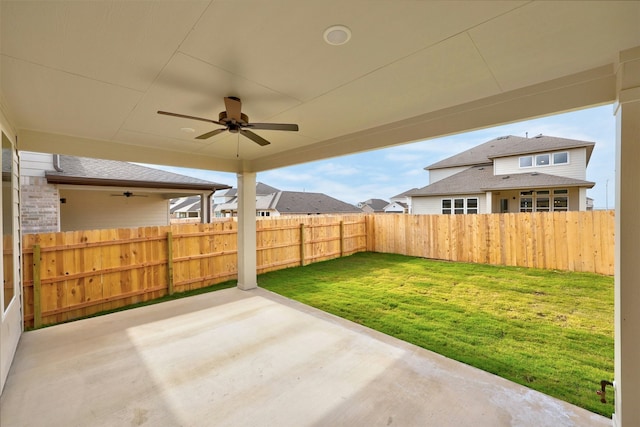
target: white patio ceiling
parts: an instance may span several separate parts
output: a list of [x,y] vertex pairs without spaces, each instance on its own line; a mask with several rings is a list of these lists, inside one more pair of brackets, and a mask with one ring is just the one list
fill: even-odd
[[[615,97],[615,62],[619,51],[640,45],[640,2],[530,2],[476,1],[458,2],[334,0],[307,2],[296,0],[133,2],[1,1],[1,107],[18,132],[20,149],[229,171],[257,171],[406,142],[612,101]],[[298,122],[300,132],[255,131],[273,143],[263,148],[240,136],[240,157],[236,157],[237,135],[226,133],[202,142],[192,138],[217,127],[206,123],[157,115],[157,109],[216,119],[224,108],[223,96],[240,96],[244,112],[255,122]],[[348,25],[353,35],[349,44],[331,47],[321,38],[325,29],[334,24]],[[190,134],[180,130],[187,126],[196,130]]]

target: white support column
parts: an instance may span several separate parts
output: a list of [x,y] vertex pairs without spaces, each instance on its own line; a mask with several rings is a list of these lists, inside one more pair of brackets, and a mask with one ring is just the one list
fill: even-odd
[[477,213],[486,213],[488,214],[493,213],[493,204],[492,199],[493,201],[492,195],[493,195],[491,191],[487,191],[486,194],[486,205],[485,212],[480,212],[480,211]]
[[587,209],[587,199],[586,188],[579,188],[579,211],[586,211]]
[[207,223],[211,222],[210,216],[211,208],[211,201],[209,197],[208,193],[204,192],[200,194],[200,205],[201,223]]
[[256,233],[256,173],[237,173],[238,203],[238,278],[237,287],[243,290],[249,290],[257,287]]
[[640,261],[640,196],[638,192],[640,181],[640,169],[637,164],[640,159],[640,46],[620,53],[618,73],[618,100],[615,111],[617,121],[616,150],[616,202],[615,225],[615,380],[616,386],[613,425],[617,427],[627,427],[640,426]]

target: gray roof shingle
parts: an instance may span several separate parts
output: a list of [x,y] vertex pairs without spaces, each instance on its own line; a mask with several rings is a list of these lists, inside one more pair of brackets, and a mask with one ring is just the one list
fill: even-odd
[[[281,190],[276,188],[260,182],[257,182],[256,187],[256,195],[266,195],[275,193]],[[237,188],[232,188],[223,194],[226,197],[237,196]]]
[[508,175],[493,175],[492,167],[475,166],[424,187],[409,192],[409,196],[429,196],[482,193],[486,191],[524,189],[533,189],[557,187],[585,187],[590,188],[594,186],[594,182],[534,172]]
[[575,140],[542,135],[530,138],[525,138],[511,135],[504,137],[500,137],[487,142],[437,162],[425,167],[426,170],[437,169],[460,166],[469,166],[487,164],[492,163],[492,159],[502,157],[536,153],[583,147],[587,148],[587,163],[588,163],[595,144],[594,142]]
[[63,171],[46,171],[46,177],[49,182],[60,183],[125,186],[135,187],[197,189],[209,190],[231,188],[227,185],[213,182],[126,162],[72,156],[60,155],[60,167]]
[[283,214],[311,214],[334,213],[362,213],[362,210],[352,205],[321,193],[282,191],[275,207],[277,211]]

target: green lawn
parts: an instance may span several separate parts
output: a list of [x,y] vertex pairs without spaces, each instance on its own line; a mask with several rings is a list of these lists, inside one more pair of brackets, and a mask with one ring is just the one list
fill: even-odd
[[595,392],[601,379],[612,380],[614,359],[613,313],[613,277],[592,274],[436,261],[391,254],[359,253],[348,257],[264,274],[258,277],[259,285],[267,289],[492,373],[603,415],[610,417],[613,410],[613,403],[602,404]]

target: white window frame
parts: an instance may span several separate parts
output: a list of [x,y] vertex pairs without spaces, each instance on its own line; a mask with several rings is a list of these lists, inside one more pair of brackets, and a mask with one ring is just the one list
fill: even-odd
[[[568,189],[555,189],[553,190],[539,190],[521,191],[519,199],[519,213],[534,212],[564,212],[569,211],[569,193]],[[561,200],[566,199],[566,207],[556,208],[556,200]],[[548,201],[548,207],[539,208],[538,197],[540,200],[547,199]],[[530,203],[530,206],[523,207],[523,201]]]
[[[534,165],[534,160],[533,156],[529,155],[530,156],[525,156],[519,157],[519,167],[522,168],[532,168]],[[527,158],[529,159],[531,164],[527,166],[525,165],[524,167],[522,164],[522,160]]]
[[[570,151],[556,151],[558,152],[539,153],[534,155],[520,156],[518,162],[519,168],[524,169],[536,167],[545,167],[553,165],[565,165],[570,164]],[[555,162],[555,154],[566,154],[567,162]],[[538,158],[542,158],[544,156],[549,156],[549,162],[546,164],[538,164]],[[531,165],[525,166],[522,165],[523,159],[529,159]]]
[[[566,165],[570,163],[570,153],[567,151],[558,151],[560,152],[555,152],[551,153],[551,160],[553,165]],[[566,162],[556,163],[555,159],[555,155],[557,155],[558,154],[566,154]]]
[[[546,167],[551,165],[551,157],[552,159],[551,153],[540,153],[542,154],[537,154],[535,157],[535,166],[538,167]],[[543,164],[539,164],[539,158],[542,158],[546,156],[547,158],[547,163]]]
[[[441,214],[447,215],[464,214],[475,214],[479,213],[480,201],[478,197],[469,197],[465,198],[461,197],[453,197],[451,198],[445,198],[441,199]],[[475,207],[469,207],[469,200],[475,200]],[[449,207],[445,207],[445,202],[448,202]],[[458,205],[455,203],[458,202]]]

